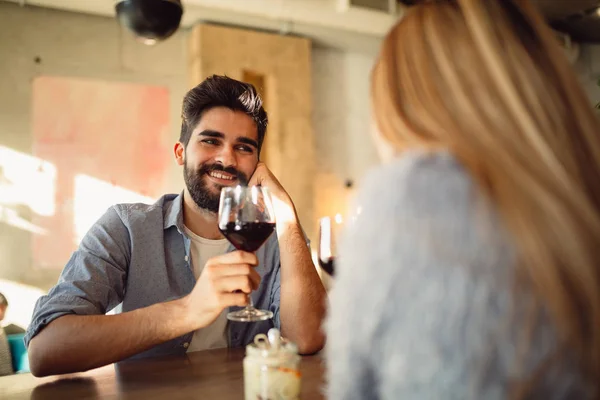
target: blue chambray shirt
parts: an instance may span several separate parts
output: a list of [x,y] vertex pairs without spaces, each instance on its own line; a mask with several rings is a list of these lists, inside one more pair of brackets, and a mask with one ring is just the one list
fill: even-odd
[[[104,314],[116,307],[124,312],[183,297],[191,292],[196,282],[190,262],[190,240],[184,232],[182,204],[183,195],[166,194],[153,205],[141,204],[119,204],[111,207],[89,230],[68,262],[55,286],[37,301],[31,323],[25,336],[25,345],[48,324],[58,317],[69,314],[84,315],[95,315]],[[279,248],[276,234],[272,234],[265,244],[256,252],[260,264],[256,269],[262,278],[259,289],[251,293],[255,307],[271,310],[274,314],[273,320],[248,323],[228,322],[228,341],[230,347],[239,347],[250,343],[256,334],[265,333],[274,326],[280,329],[280,263]],[[135,358],[185,353],[193,336],[192,332],[154,347],[133,357]],[[228,251],[235,250],[231,245]]]

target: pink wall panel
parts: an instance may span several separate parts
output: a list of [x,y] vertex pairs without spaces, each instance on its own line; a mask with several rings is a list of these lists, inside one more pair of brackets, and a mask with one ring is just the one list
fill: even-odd
[[56,169],[54,214],[49,216],[33,215],[32,222],[48,231],[47,235],[35,235],[32,244],[34,266],[49,268],[62,268],[76,247],[83,230],[113,203],[146,200],[159,197],[164,186],[171,157],[171,136],[168,131],[169,123],[169,93],[165,87],[74,78],[44,76],[33,80],[33,152],[35,156],[54,164]]

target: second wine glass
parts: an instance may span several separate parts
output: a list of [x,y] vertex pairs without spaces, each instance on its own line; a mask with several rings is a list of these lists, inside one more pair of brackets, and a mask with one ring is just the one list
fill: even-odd
[[[267,188],[258,186],[247,187],[237,186],[235,187],[224,187],[221,192],[218,217],[219,229],[228,240],[236,249],[248,252],[255,252],[260,248],[273,232],[275,228],[275,218],[271,198]],[[230,312],[227,317],[230,321],[249,322],[266,320],[273,317],[273,312],[266,310],[261,310],[254,308],[250,294],[249,297],[249,304],[242,310]]]
[[343,220],[341,215],[339,213],[334,217],[324,217],[319,220],[319,231],[318,254],[318,258],[319,266],[332,277],[335,273],[335,259],[337,255],[337,240],[341,230],[343,227]]

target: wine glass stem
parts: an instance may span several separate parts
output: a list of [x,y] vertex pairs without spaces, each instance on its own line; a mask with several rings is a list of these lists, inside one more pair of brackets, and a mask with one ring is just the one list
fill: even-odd
[[250,310],[254,309],[253,301],[250,292],[250,294],[246,295],[248,296],[248,303],[246,307],[245,308],[246,310]]

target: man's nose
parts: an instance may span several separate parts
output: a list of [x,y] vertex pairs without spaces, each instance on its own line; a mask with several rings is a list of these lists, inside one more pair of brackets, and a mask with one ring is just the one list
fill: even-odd
[[223,146],[220,150],[216,156],[214,160],[220,163],[225,167],[230,167],[230,166],[234,167],[237,165],[237,161],[235,155],[234,149],[228,146]]

